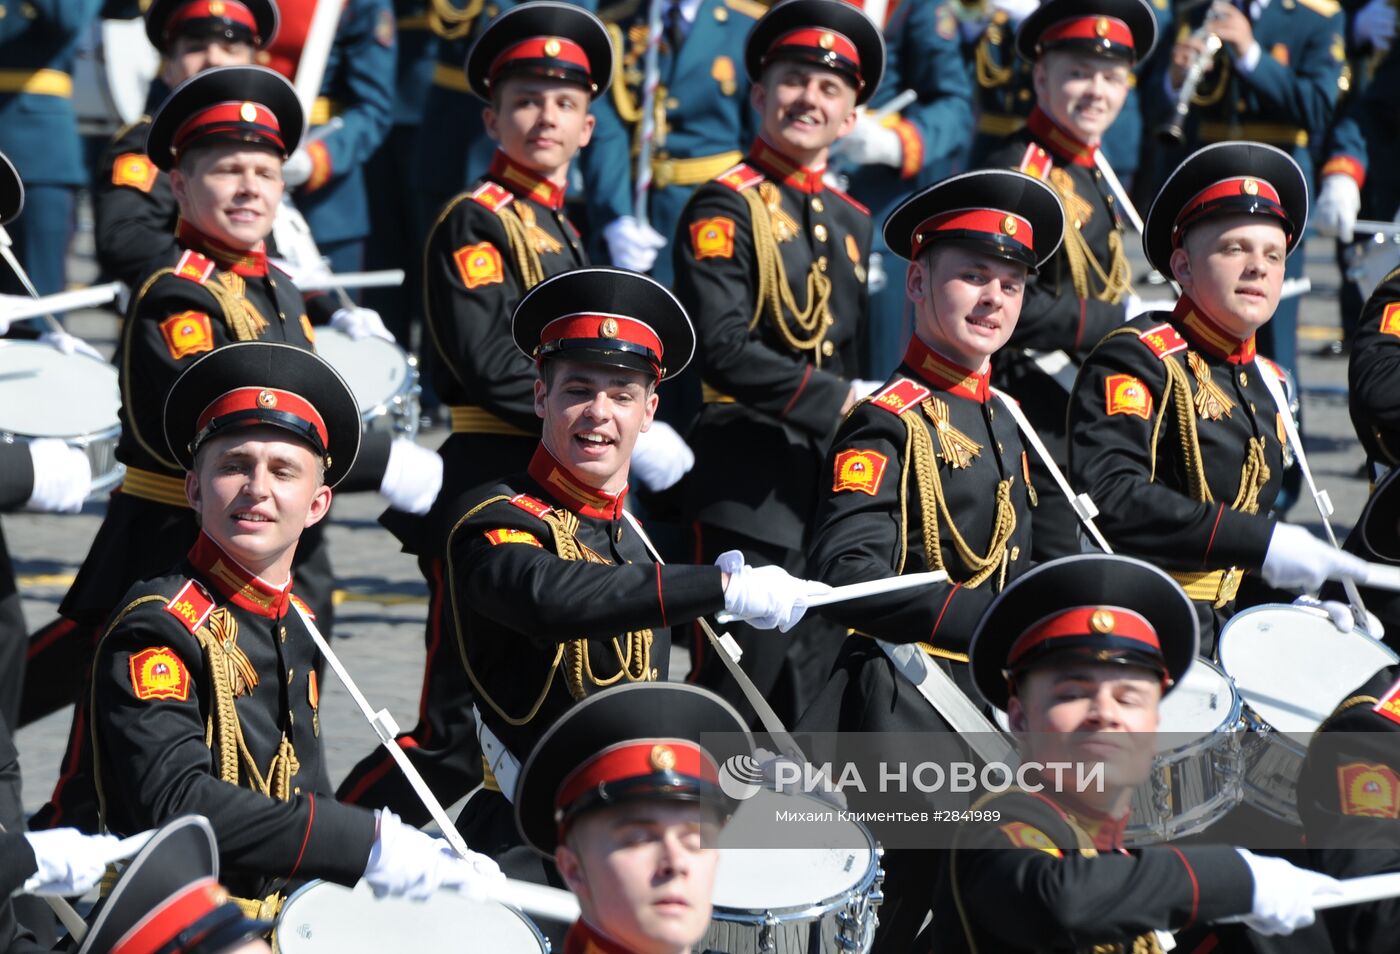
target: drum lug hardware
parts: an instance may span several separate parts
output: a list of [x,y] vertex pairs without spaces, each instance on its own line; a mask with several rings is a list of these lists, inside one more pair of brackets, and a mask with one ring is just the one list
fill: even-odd
[[764,923],[759,932],[758,943],[759,954],[776,954],[777,948],[776,941],[777,931],[779,924],[778,919],[770,913],[766,913]]

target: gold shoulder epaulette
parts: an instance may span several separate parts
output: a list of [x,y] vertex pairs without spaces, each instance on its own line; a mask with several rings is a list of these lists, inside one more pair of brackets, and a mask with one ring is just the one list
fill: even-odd
[[768,9],[766,5],[755,0],[724,0],[727,7],[754,19],[759,19],[767,13]]
[[484,182],[471,192],[471,198],[479,204],[494,212],[498,212],[510,205],[514,198],[512,192],[497,184],[489,181]]
[[1341,12],[1341,4],[1336,0],[1297,0],[1297,2],[1323,17],[1330,18]]
[[765,180],[763,173],[745,163],[740,163],[716,177],[715,181],[737,192],[742,192]]

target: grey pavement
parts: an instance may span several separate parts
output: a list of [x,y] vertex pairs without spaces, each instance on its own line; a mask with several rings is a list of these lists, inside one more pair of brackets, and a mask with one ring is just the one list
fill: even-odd
[[[387,706],[406,730],[416,721],[423,655],[423,627],[426,616],[426,590],[415,563],[375,521],[384,506],[377,494],[346,494],[336,500],[330,532],[332,558],[345,596],[337,611],[334,645],[374,706]],[[1339,334],[1335,293],[1338,281],[1330,244],[1315,239],[1308,247],[1308,273],[1315,286],[1303,303],[1300,342],[1307,447],[1315,474],[1334,500],[1338,535],[1346,534],[1365,502],[1367,487],[1361,475],[1363,456],[1346,414],[1346,360],[1315,357],[1316,349]],[[2,518],[10,549],[16,560],[29,625],[35,629],[52,619],[69,581],[77,569],[100,522],[103,507],[90,503],[80,515],[11,514]],[[344,690],[329,676],[324,686],[322,723],[331,777],[336,781],[377,742],[372,731],[362,722]],[[17,737],[25,778],[25,806],[32,811],[45,801],[57,776],[69,719],[67,710],[22,730]],[[110,313],[91,311],[70,316],[69,328],[110,354],[118,323]],[[71,281],[83,283],[93,279],[90,224],[82,220],[74,248]],[[1295,505],[1291,518],[1316,528],[1317,516],[1306,501]],[[672,676],[683,676],[689,665],[679,651],[672,664]],[[419,438],[427,446],[434,446],[445,434],[439,429]],[[1166,289],[1140,288],[1143,297],[1165,297]]]

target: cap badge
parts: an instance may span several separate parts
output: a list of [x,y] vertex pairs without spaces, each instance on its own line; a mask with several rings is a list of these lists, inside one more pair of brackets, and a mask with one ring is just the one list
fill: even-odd
[[225,4],[220,0],[211,0],[208,8],[210,13],[215,16],[222,16],[225,11]]
[[1102,38],[1107,36],[1110,31],[1110,25],[1107,17],[1098,17],[1095,22],[1094,27],[1094,31],[1097,36]]
[[1253,179],[1247,178],[1243,180],[1240,189],[1243,194],[1251,196],[1257,195],[1259,191],[1258,183]]
[[619,327],[617,321],[612,318],[605,318],[601,323],[599,329],[601,336],[609,338],[613,338],[618,335]]
[[558,39],[554,38],[550,38],[543,44],[543,50],[546,55],[550,57],[557,57],[561,51],[561,45]]
[[818,42],[819,47],[824,50],[832,50],[835,44],[835,38],[833,33],[825,32],[820,35]]
[[1014,236],[1018,230],[1018,226],[1015,217],[1008,214],[1003,219],[1001,225],[1002,231],[1009,236]]
[[278,401],[276,394],[269,390],[261,390],[257,397],[257,404],[264,409],[272,409],[277,407]]
[[240,106],[239,115],[242,121],[250,123],[256,121],[258,115],[256,106],[250,102],[245,102]]
[[664,745],[655,745],[649,752],[649,763],[654,771],[671,771],[675,766],[677,761],[675,753],[671,747]]
[[1090,617],[1089,623],[1091,630],[1099,634],[1108,634],[1113,632],[1116,622],[1114,615],[1109,610],[1100,609],[1093,612]]

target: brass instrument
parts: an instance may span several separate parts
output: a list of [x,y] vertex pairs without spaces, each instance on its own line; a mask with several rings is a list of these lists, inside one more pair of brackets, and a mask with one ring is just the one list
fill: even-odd
[[1211,21],[1217,16],[1213,10],[1208,12],[1202,25],[1192,34],[1192,38],[1203,41],[1203,47],[1191,62],[1178,93],[1172,117],[1166,122],[1159,126],[1155,134],[1158,141],[1164,144],[1176,146],[1181,144],[1185,139],[1184,125],[1201,81],[1223,44],[1222,40],[1210,29]]

